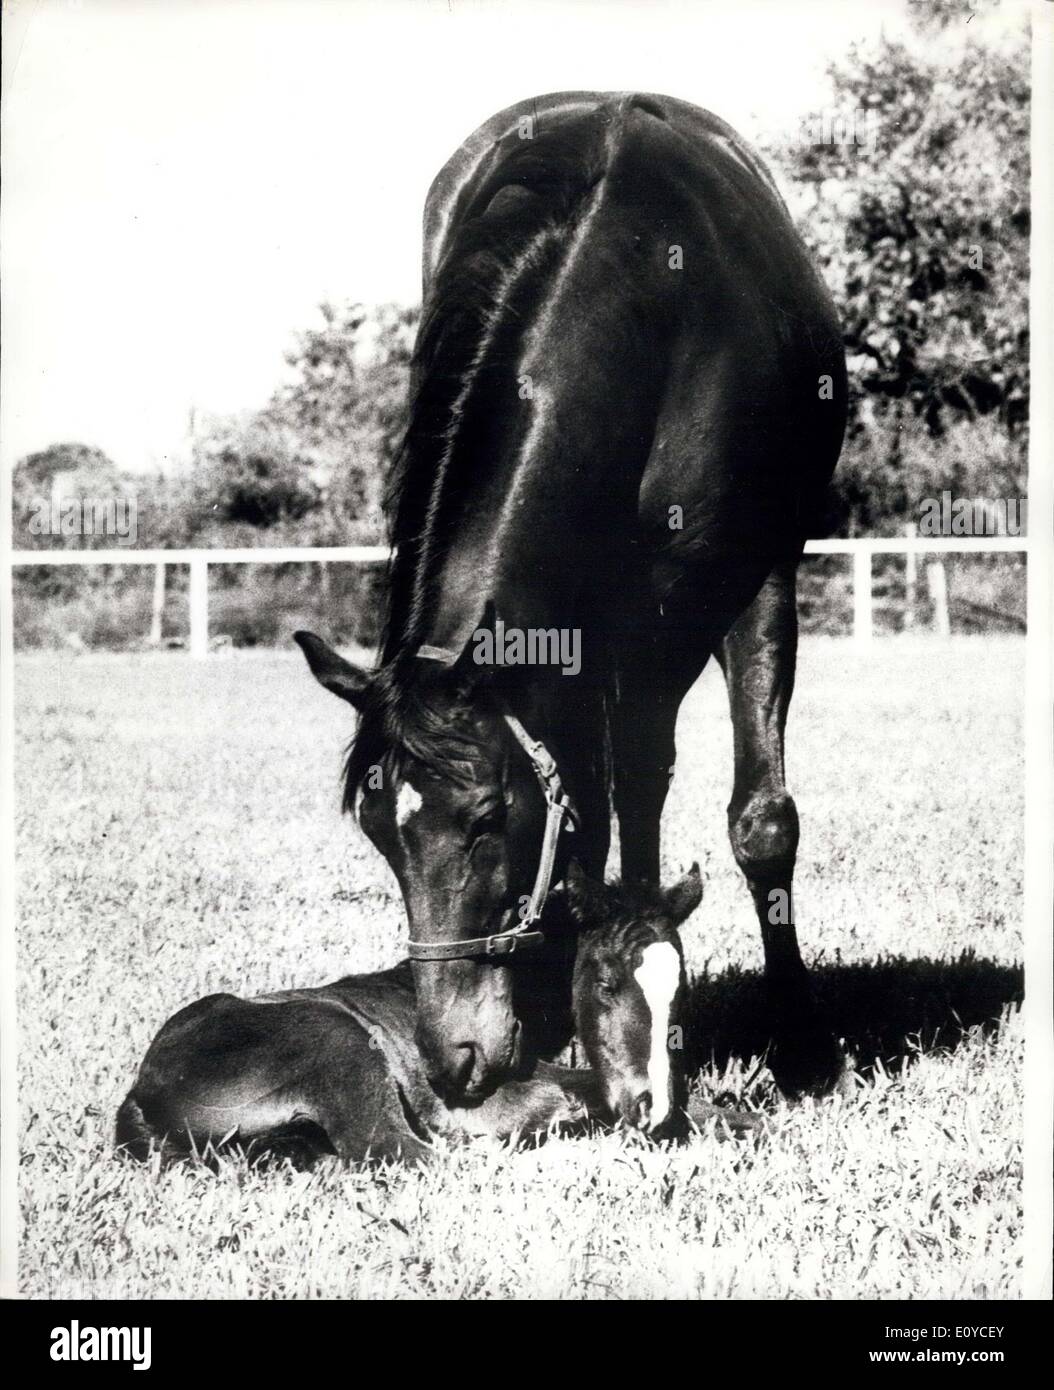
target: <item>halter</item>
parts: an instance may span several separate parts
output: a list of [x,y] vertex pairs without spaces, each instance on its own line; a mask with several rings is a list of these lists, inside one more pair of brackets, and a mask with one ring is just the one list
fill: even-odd
[[[427,961],[443,961],[457,959],[498,959],[540,946],[544,941],[544,933],[533,929],[540,918],[551,886],[558,843],[566,816],[568,831],[573,831],[578,823],[578,816],[560,778],[555,760],[542,742],[531,738],[518,718],[507,710],[502,710],[504,721],[529,760],[541,786],[546,804],[546,818],[540,857],[532,892],[526,911],[516,926],[488,936],[441,942],[408,941],[408,952],[410,960]],[[451,662],[452,654],[440,648],[425,645],[419,648],[417,655],[421,659]]]

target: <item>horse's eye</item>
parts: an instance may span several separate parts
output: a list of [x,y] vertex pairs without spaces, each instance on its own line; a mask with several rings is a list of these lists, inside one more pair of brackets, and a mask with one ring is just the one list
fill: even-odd
[[505,821],[505,812],[504,807],[496,807],[480,815],[473,823],[469,837],[474,841],[489,833],[496,833],[503,828]]
[[612,997],[618,992],[618,983],[614,978],[605,976],[597,977],[596,986],[598,993],[605,997]]

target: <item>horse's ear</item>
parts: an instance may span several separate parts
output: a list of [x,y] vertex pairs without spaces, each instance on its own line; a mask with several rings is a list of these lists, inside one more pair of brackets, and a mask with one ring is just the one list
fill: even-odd
[[662,897],[665,909],[675,925],[679,925],[699,906],[703,895],[703,883],[699,865],[696,861],[680,880],[662,893]]
[[605,912],[605,898],[603,886],[588,876],[582,868],[577,859],[570,858],[564,877],[564,886],[566,899],[571,916],[580,925],[585,926],[597,924],[603,919]]
[[369,688],[371,678],[369,673],[347,661],[315,634],[305,631],[298,631],[292,635],[303,652],[313,675],[329,691],[361,710]]

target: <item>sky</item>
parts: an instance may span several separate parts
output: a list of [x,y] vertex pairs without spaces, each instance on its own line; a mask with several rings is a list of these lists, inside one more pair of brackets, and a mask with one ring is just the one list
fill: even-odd
[[852,41],[901,22],[903,0],[848,4],[843,0],[530,0],[4,0],[2,275],[4,290],[0,462],[7,466],[29,451],[72,439],[100,447],[125,469],[173,466],[185,455],[189,411],[234,411],[262,405],[285,373],[284,354],[298,330],[314,323],[321,300],[418,301],[421,209],[431,178],[459,142],[493,112],[527,95],[569,88],[658,91],[705,105],[748,136],[790,128],[825,102],[824,66]]

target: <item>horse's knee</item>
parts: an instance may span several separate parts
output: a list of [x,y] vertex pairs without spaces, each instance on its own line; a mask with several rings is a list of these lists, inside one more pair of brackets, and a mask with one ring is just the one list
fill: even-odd
[[760,793],[750,798],[743,807],[729,810],[729,837],[736,861],[749,881],[763,881],[784,877],[793,870],[799,835],[799,824],[795,803],[787,792]]

